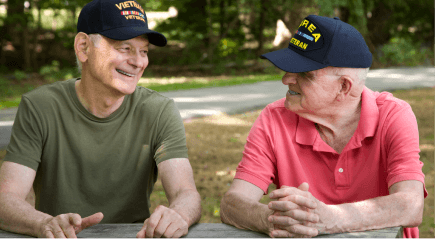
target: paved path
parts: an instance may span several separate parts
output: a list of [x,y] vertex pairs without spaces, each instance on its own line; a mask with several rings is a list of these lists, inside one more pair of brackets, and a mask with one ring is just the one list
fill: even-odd
[[[288,88],[281,83],[281,78],[276,81],[271,81],[245,85],[188,90],[161,93],[175,101],[183,119],[194,117],[198,117],[222,113],[233,114],[261,108],[272,102],[284,97]],[[406,89],[418,87],[435,87],[435,67],[418,67],[416,68],[398,68],[370,70],[366,82],[366,86],[371,89],[376,91],[400,89]],[[0,150],[4,148],[9,141],[14,117],[16,109],[0,110]]]

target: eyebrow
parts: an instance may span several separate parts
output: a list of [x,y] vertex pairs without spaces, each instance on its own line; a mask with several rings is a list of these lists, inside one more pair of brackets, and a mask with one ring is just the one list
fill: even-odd
[[[119,42],[118,46],[125,44],[129,45],[133,47],[134,47],[133,44],[129,43],[131,42],[126,41],[122,41],[120,42]],[[149,43],[145,44],[142,46],[138,48],[142,48],[149,47]]]

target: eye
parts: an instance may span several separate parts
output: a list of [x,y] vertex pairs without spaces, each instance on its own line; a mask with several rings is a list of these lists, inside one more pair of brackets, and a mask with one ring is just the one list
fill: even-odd
[[120,51],[125,52],[126,52],[130,51],[130,47],[122,47],[121,46]]

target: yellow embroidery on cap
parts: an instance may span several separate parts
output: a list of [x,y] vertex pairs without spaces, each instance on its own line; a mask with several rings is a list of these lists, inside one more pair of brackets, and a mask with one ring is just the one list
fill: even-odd
[[300,28],[300,26],[304,26],[307,27],[309,22],[308,20],[303,20],[299,26]]
[[290,42],[292,44],[303,49],[306,49],[308,46],[308,44],[300,41],[294,38],[292,38]]
[[315,38],[315,42],[319,41],[318,40],[321,36],[322,35],[318,33],[314,33],[312,34]]
[[139,4],[134,1],[124,1],[126,2],[122,2],[118,4],[115,4],[118,9],[120,10],[131,7],[135,7],[138,8],[144,15],[144,11],[143,9]]
[[309,28],[308,26],[308,30],[312,33],[316,28],[313,24],[310,24]]

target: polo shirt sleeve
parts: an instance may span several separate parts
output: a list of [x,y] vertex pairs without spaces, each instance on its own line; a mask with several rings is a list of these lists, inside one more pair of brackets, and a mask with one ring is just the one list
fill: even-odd
[[261,113],[255,122],[249,133],[245,146],[242,159],[237,168],[235,178],[244,180],[253,184],[260,188],[267,194],[268,192],[268,186],[274,181],[276,173],[276,159],[273,150],[273,137],[272,137],[274,125],[272,116],[269,107],[266,107]]
[[[385,122],[384,132],[385,138],[384,148],[385,147],[387,155],[387,177],[388,187],[398,182],[408,180],[416,180],[421,181],[424,185],[424,175],[422,171],[423,164],[419,159],[419,136],[417,122],[416,118],[409,104],[405,103],[400,105],[396,103],[396,105],[389,113]],[[427,192],[425,188],[424,193],[425,197],[427,196]]]
[[3,161],[8,161],[17,163],[33,169],[36,171],[41,161],[41,157],[43,145],[43,124],[40,119],[39,114],[31,102],[27,97],[23,96],[17,111],[12,130],[11,138],[7,148],[7,153]]

